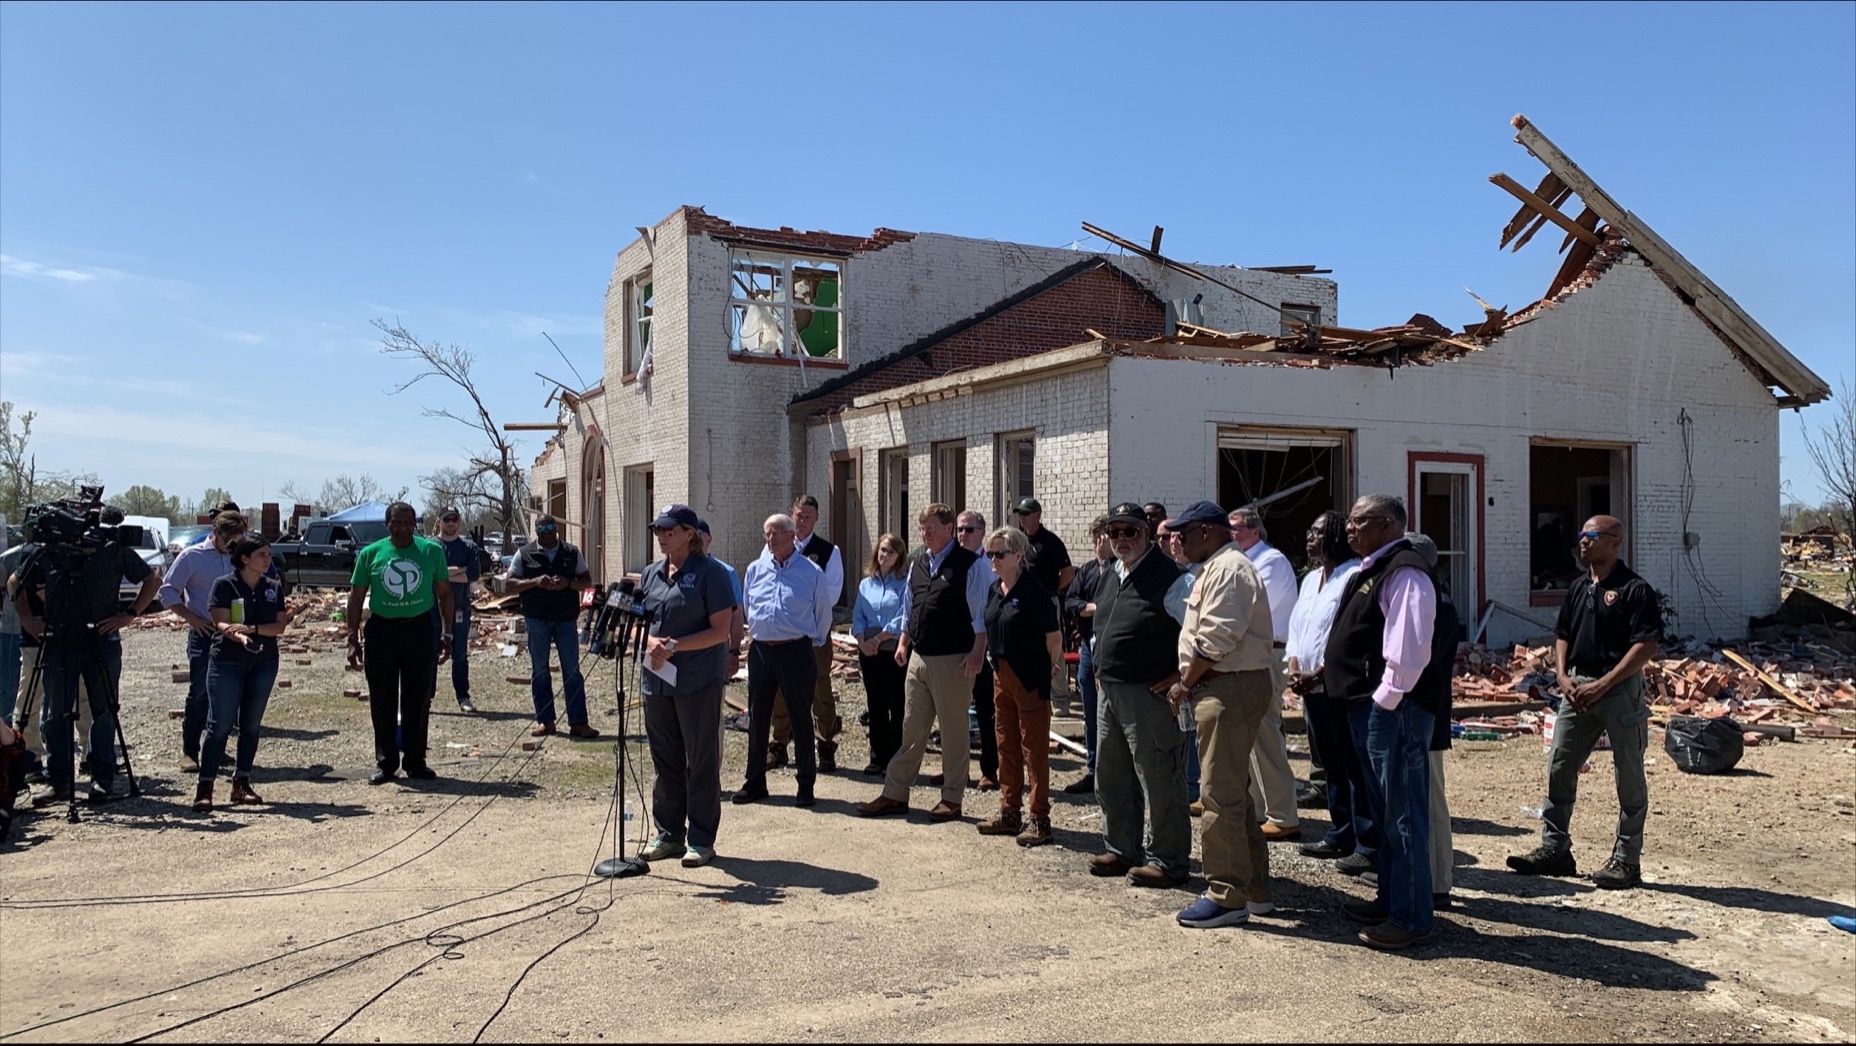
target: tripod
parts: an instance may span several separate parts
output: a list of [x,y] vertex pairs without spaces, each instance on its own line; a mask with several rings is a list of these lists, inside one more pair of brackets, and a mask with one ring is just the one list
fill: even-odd
[[628,735],[627,725],[628,697],[626,690],[627,646],[625,634],[636,630],[636,642],[632,644],[630,660],[635,681],[641,666],[644,637],[648,631],[648,617],[633,618],[630,614],[619,617],[615,667],[615,695],[617,706],[617,736],[615,742],[615,803],[619,819],[614,856],[598,864],[592,874],[605,879],[635,877],[649,873],[649,864],[641,857],[626,858],[624,834],[625,783],[629,754],[626,748]]
[[[58,660],[59,703],[51,706],[63,710],[61,715],[44,717],[42,735],[49,761],[55,729],[58,745],[73,745],[73,733],[81,718],[78,699],[80,680],[94,717],[98,712],[98,696],[103,696],[115,733],[113,747],[122,752],[122,766],[128,778],[128,796],[141,796],[141,789],[134,773],[121,720],[118,683],[103,661],[102,639],[91,625],[56,628],[48,624],[42,635],[33,668],[23,687],[15,724],[23,735],[30,721],[34,699],[42,695],[48,663]],[[64,759],[64,771],[53,784],[68,797],[67,821],[75,824],[79,821],[76,785],[76,752]],[[115,759],[115,751],[103,752],[93,745],[90,755],[94,769],[96,759]],[[77,633],[75,637],[68,634],[74,627]]]

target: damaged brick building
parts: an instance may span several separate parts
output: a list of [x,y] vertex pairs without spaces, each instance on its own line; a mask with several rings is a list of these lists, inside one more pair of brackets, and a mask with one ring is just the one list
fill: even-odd
[[[1079,547],[1088,522],[1115,500],[1261,502],[1277,543],[1292,552],[1313,515],[1375,490],[1406,495],[1417,527],[1438,539],[1452,591],[1492,642],[1539,634],[1574,571],[1571,533],[1592,513],[1617,514],[1629,527],[1628,559],[1666,596],[1682,633],[1733,637],[1778,604],[1779,411],[1825,399],[1829,388],[1676,251],[1603,192],[1522,117],[1517,138],[1550,172],[1532,193],[1502,174],[1491,179],[1522,201],[1501,242],[1518,247],[1551,222],[1567,257],[1544,299],[1510,316],[1495,310],[1460,332],[1420,314],[1401,326],[1364,330],[1337,327],[1338,287],[1314,270],[1184,265],[1127,240],[1112,254],[880,229],[867,237],[742,227],[681,207],[619,252],[606,293],[604,381],[563,399],[560,430],[535,462],[533,488],[612,580],[656,557],[647,524],[661,503],[689,502],[717,528],[719,554],[739,565],[759,553],[759,522],[803,489],[821,498],[824,530],[859,565],[884,530],[914,538],[914,515],[931,500],[980,509],[996,522],[1019,496],[1039,497],[1047,524]],[[1585,205],[1576,218],[1558,209],[1574,195]]]

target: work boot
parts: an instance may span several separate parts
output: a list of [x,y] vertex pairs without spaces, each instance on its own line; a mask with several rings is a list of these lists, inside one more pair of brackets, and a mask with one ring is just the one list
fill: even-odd
[[1577,874],[1576,862],[1569,850],[1555,848],[1544,844],[1523,855],[1511,855],[1506,860],[1507,866],[1518,873],[1527,875],[1572,876]]
[[836,760],[837,744],[832,742],[819,742],[817,749],[817,770],[822,773],[835,772],[838,768]]
[[1091,794],[1095,793],[1095,781],[1093,773],[1086,773],[1082,778],[1063,787],[1062,791],[1070,795]]
[[1601,869],[1591,875],[1592,882],[1599,887],[1607,889],[1628,889],[1642,884],[1639,863],[1627,861],[1614,855],[1606,863]]
[[213,800],[214,784],[209,781],[202,781],[197,785],[193,808],[197,812],[210,812],[213,807]]
[[1033,847],[1050,843],[1054,837],[1050,820],[1046,817],[1033,816],[1027,820],[1024,830],[1017,836],[1016,842],[1022,847]]
[[766,768],[770,770],[784,767],[789,764],[789,757],[785,746],[777,745],[769,745],[767,752]]
[[992,818],[981,821],[975,826],[979,834],[991,836],[1004,835],[1016,835],[1022,831],[1024,827],[1020,810],[1002,810]]
[[262,804],[263,800],[252,788],[248,777],[233,777],[230,799],[233,804],[252,805]]

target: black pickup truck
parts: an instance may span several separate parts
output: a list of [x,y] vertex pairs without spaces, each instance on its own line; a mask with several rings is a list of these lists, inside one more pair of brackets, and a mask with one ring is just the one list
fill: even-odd
[[272,549],[284,579],[290,586],[325,586],[348,587],[352,575],[358,549],[387,536],[386,523],[373,521],[341,522],[320,520],[307,523],[300,542],[279,541]]

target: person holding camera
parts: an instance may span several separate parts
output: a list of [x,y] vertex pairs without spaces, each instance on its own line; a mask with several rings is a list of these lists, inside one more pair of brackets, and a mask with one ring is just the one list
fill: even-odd
[[232,726],[237,723],[239,734],[230,799],[235,804],[260,804],[264,802],[249,784],[260,736],[262,718],[279,671],[279,639],[296,613],[284,605],[280,581],[267,575],[273,557],[269,543],[260,535],[242,537],[230,550],[233,572],[217,580],[209,602],[215,629],[208,673],[209,708],[194,809],[203,813],[212,810],[214,784]]
[[[117,766],[115,755],[115,716],[122,661],[120,632],[154,600],[161,581],[133,548],[113,543],[100,548],[39,544],[42,554],[30,554],[16,577],[13,595],[30,591],[38,599],[18,599],[21,629],[41,643],[45,755],[55,797],[67,798],[74,785],[73,726],[81,685],[91,710],[89,745],[92,780],[88,797],[96,803],[109,800]],[[120,609],[120,583],[125,580],[142,585],[128,611]]]

